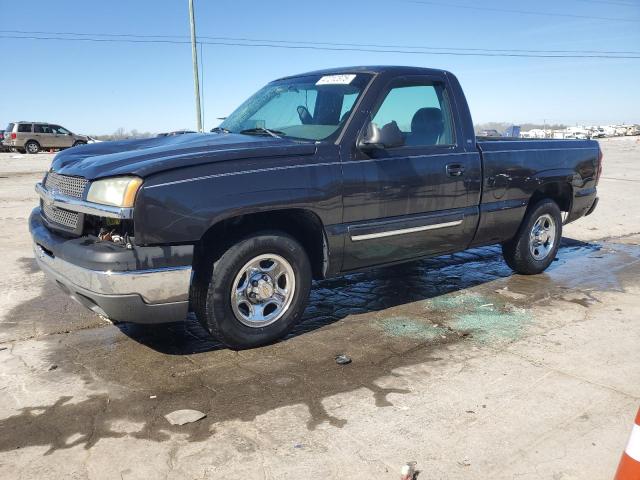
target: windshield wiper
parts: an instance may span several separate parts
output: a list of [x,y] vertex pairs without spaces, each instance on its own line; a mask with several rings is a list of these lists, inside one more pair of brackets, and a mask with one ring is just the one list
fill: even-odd
[[252,135],[256,134],[260,135],[261,134],[266,134],[271,136],[275,138],[281,138],[282,135],[286,135],[284,132],[276,130],[272,130],[262,127],[252,128],[243,130],[238,133],[243,134]]
[[223,127],[215,127],[211,129],[210,132],[219,133],[223,133],[227,134],[232,132],[231,131]]

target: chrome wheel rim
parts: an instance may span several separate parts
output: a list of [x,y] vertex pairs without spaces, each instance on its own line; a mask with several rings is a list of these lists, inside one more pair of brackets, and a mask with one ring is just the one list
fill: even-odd
[[556,240],[556,223],[550,214],[544,214],[539,217],[534,224],[530,233],[529,245],[530,251],[534,259],[539,261],[546,259],[554,247]]
[[38,148],[35,144],[31,143],[28,146],[28,148],[29,152],[34,153],[36,153],[38,149]]
[[292,302],[296,287],[293,269],[290,263],[281,256],[273,254],[264,254],[255,257],[244,265],[235,277],[230,292],[232,309],[236,318],[245,325],[254,328],[264,327],[277,321],[286,313]]

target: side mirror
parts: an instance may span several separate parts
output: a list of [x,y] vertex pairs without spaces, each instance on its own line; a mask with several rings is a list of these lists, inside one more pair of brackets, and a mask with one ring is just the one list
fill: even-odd
[[396,122],[393,121],[380,128],[375,123],[371,122],[368,123],[364,133],[361,137],[357,144],[358,148],[365,152],[380,149],[392,148],[401,146],[405,143],[404,138]]

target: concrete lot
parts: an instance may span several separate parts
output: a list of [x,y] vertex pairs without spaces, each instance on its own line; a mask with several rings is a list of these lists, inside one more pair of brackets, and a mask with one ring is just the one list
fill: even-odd
[[[113,326],[71,302],[35,268],[27,228],[28,214],[37,201],[32,187],[48,167],[52,155],[21,156],[0,153],[0,366],[0,478],[52,478],[397,479],[405,461],[417,460],[420,479],[605,479],[613,476],[640,400],[640,140],[630,137],[601,141],[606,158],[598,210],[591,216],[565,228],[565,244],[549,272],[530,278],[511,274],[494,247],[319,283],[314,288],[305,321],[289,339],[268,347],[242,352],[229,351],[208,338],[193,320],[165,327]],[[180,408],[201,409],[208,417],[184,426],[170,426],[163,415]],[[351,365],[336,366],[334,356],[345,352],[353,358]]]

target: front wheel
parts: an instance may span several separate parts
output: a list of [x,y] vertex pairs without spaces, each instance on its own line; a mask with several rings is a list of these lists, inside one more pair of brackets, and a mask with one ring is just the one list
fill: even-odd
[[293,238],[283,232],[263,232],[245,238],[232,246],[210,265],[204,263],[196,267],[192,292],[192,305],[201,324],[213,335],[230,348],[243,349],[268,344],[286,335],[302,317],[307,301],[311,284],[311,266],[304,248]]
[[510,268],[519,273],[529,275],[541,273],[552,263],[556,256],[562,236],[562,221],[560,209],[554,201],[549,199],[543,199],[530,207],[515,237],[502,244],[503,257]]

